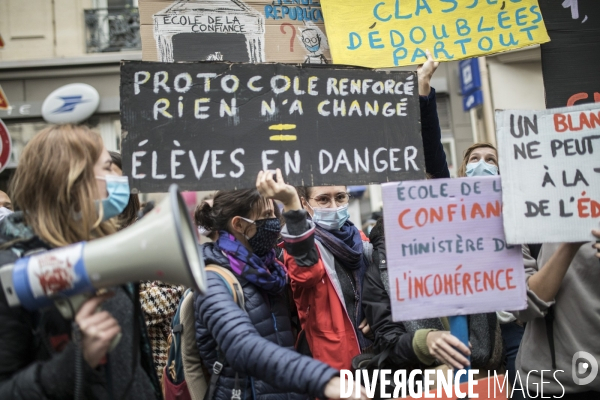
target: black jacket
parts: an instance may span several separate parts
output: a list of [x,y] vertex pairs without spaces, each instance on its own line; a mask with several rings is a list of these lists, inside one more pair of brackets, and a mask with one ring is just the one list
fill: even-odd
[[[9,308],[3,290],[0,290],[0,399],[73,399],[75,376],[75,344],[70,341],[71,322],[64,319],[55,307],[31,313],[21,307]],[[140,340],[134,340],[134,306],[129,292],[123,288],[116,288],[114,297],[103,304],[103,308],[111,313],[121,326],[123,337],[114,351],[109,353],[107,365],[93,369],[83,360],[84,382],[84,399],[105,399],[120,398],[132,376],[132,355],[134,343],[140,344],[134,378],[128,399],[149,399],[161,397],[151,359],[143,349],[149,347],[143,327],[138,327]],[[0,265],[12,263],[29,251],[37,249],[49,249],[50,247],[33,234],[24,223],[21,212],[9,215],[0,224],[0,245],[9,246],[0,252]],[[6,243],[21,239],[12,245]]]
[[[215,273],[207,272],[208,292],[205,296],[195,296],[196,338],[201,357],[210,371],[218,359],[217,346],[224,355],[226,362],[217,385],[214,398],[220,400],[230,400],[234,386],[235,372],[239,373],[239,383],[242,390],[242,399],[251,398],[264,400],[287,399],[304,399],[310,396],[324,398],[323,390],[327,382],[339,373],[325,364],[301,355],[294,350],[294,337],[292,333],[288,308],[284,295],[278,296],[268,294],[241,277],[236,275],[242,286],[245,300],[245,310],[241,310],[233,300],[232,296],[223,282]],[[205,265],[214,264],[230,269],[229,262],[215,243],[206,243],[203,248]]]
[[419,96],[421,125],[421,129],[426,169],[426,172],[430,174],[434,178],[449,178],[450,174],[447,164],[445,152],[441,140],[441,130],[437,111],[436,96],[436,90],[432,87],[429,96]]

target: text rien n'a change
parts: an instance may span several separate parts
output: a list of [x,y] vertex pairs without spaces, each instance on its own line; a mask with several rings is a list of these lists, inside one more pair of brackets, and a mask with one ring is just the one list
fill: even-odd
[[[139,71],[134,74],[134,95],[140,95],[142,85],[152,85],[153,94],[164,94],[177,93],[181,94],[176,105],[167,98],[158,98],[153,105],[153,120],[180,118],[184,118],[186,113],[192,113],[195,119],[207,119],[216,115],[217,109],[219,117],[236,117],[239,112],[236,94],[245,87],[259,97],[270,92],[274,95],[292,93],[299,98],[279,105],[274,98],[262,100],[260,112],[261,117],[272,117],[287,110],[289,115],[305,115],[301,96],[326,96],[330,97],[319,102],[317,108],[318,115],[325,117],[368,116],[400,117],[407,116],[407,97],[397,102],[372,100],[357,100],[354,96],[369,95],[373,96],[384,95],[413,95],[415,83],[410,75],[404,82],[388,79],[379,81],[372,79],[357,79],[329,77],[325,79],[315,76],[306,77],[278,75],[272,77],[254,76],[243,82],[234,74],[220,75],[213,73],[197,73],[195,80],[190,73],[180,73],[172,79],[167,71],[159,71],[152,74],[147,71]],[[204,97],[192,99],[184,96],[195,84],[201,86],[205,94],[218,94],[222,89],[222,95],[229,98],[215,99],[211,97]],[[210,104],[220,104],[213,109]]]

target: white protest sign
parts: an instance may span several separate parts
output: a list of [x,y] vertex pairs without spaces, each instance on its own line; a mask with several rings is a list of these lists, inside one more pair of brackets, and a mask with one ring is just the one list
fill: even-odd
[[527,306],[524,270],[521,246],[509,246],[505,244],[502,222],[501,182],[499,177],[476,177],[471,178],[410,181],[383,184],[384,220],[392,312],[394,321],[404,321],[417,319],[523,309]]
[[504,224],[508,243],[578,242],[596,240],[591,233],[592,228],[598,229],[600,220],[600,104],[586,104],[579,106],[559,108],[540,111],[506,110],[496,112],[496,119],[504,208]]

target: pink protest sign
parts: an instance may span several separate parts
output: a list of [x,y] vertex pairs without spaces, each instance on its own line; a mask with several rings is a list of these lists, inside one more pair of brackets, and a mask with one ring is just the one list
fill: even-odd
[[410,181],[383,184],[384,219],[390,292],[393,320],[398,321],[509,310],[520,310],[526,307],[526,287],[521,247],[506,245],[503,227],[501,182],[499,177],[477,177],[471,178]]

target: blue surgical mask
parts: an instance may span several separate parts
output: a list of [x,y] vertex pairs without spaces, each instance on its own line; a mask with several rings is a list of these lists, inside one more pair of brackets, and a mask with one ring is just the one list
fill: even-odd
[[313,210],[313,215],[312,219],[314,223],[329,231],[341,229],[345,222],[349,219],[348,204],[335,208],[313,208],[309,203],[309,207]]
[[318,45],[311,46],[307,46],[306,48],[309,52],[313,52],[313,53],[318,51],[320,48],[320,44],[316,44]]
[[486,163],[482,158],[479,162],[473,163],[468,163],[466,167],[466,174],[468,177],[481,176],[493,176],[498,175],[498,170],[497,166]]
[[103,177],[96,177],[96,179],[105,180],[108,197],[101,200],[103,212],[102,220],[104,221],[117,216],[123,212],[129,201],[130,194],[130,190],[128,182],[128,178],[124,176],[107,175]]

